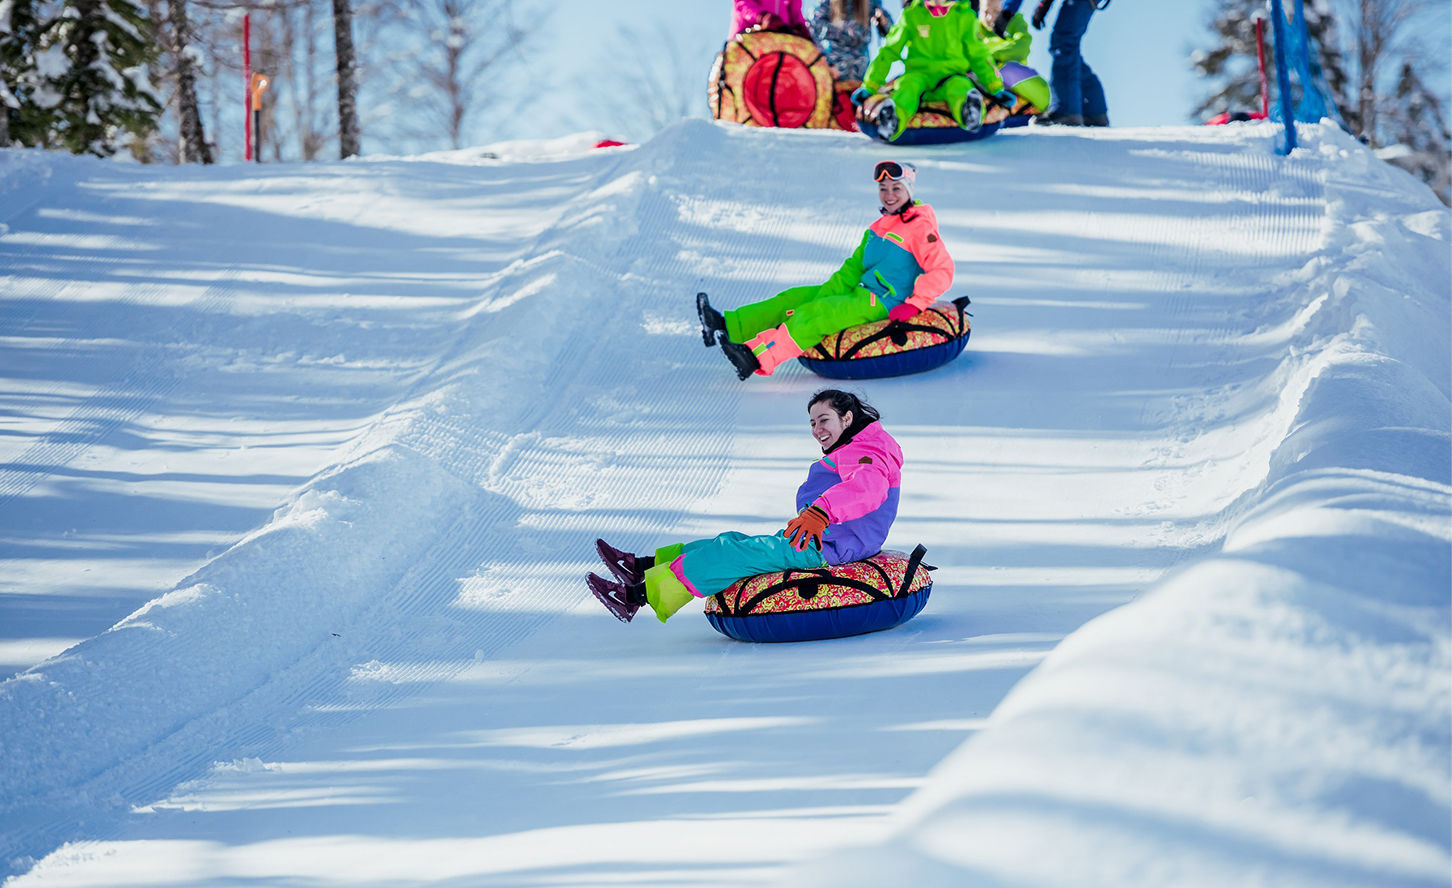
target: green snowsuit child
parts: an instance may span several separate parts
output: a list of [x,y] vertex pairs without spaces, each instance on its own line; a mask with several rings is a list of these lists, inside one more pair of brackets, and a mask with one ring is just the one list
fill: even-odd
[[999,36],[993,29],[980,22],[979,35],[989,52],[996,66],[1000,67],[1009,61],[1026,64],[1029,56],[1032,39],[1028,23],[1022,13],[1015,13],[1005,25],[1003,36]]
[[[967,76],[970,71],[983,88],[993,93],[1003,92],[1003,83],[987,47],[980,38],[977,14],[967,2],[911,0],[887,36],[885,43],[864,74],[863,87],[869,94],[880,91],[893,64],[901,59],[906,71],[897,79],[891,98],[897,118],[897,127],[892,139],[901,136],[923,101],[939,100],[946,102],[956,123],[966,128],[974,129],[982,113],[982,99]],[[964,110],[971,93],[976,107]]]

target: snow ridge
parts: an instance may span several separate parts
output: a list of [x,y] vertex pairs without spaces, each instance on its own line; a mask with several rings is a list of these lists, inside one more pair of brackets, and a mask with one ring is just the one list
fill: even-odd
[[[924,885],[1032,885],[1445,886],[1452,867],[1452,723],[1452,606],[1452,468],[1447,371],[1449,251],[1448,214],[1335,129],[1325,128],[1314,151],[1291,163],[1327,162],[1327,241],[1303,270],[1269,294],[1282,320],[1273,326],[1283,358],[1258,387],[1277,396],[1254,422],[1269,457],[1265,475],[1224,511],[1228,531],[1218,554],[1194,562],[1070,637],[997,708],[987,728],[933,771],[927,787],[905,803],[891,841],[795,871],[783,884],[823,886],[877,877]],[[1265,327],[1245,338],[1266,342]]]

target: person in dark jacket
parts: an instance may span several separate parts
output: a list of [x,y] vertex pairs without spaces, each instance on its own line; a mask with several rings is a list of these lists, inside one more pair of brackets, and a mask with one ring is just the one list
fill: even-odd
[[[1036,118],[1036,122],[1075,126],[1105,126],[1109,124],[1106,97],[1098,77],[1082,57],[1081,43],[1093,13],[1107,7],[1110,0],[1062,0],[1050,37],[1052,105],[1045,113]],[[1034,29],[1041,29],[1055,0],[1040,0],[1031,17]],[[1023,0],[1005,0],[998,21],[1006,23],[1017,12]]]

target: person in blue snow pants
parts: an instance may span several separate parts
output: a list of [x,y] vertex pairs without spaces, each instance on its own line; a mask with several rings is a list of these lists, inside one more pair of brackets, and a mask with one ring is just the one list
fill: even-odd
[[[1094,12],[1108,6],[1108,0],[1063,0],[1050,35],[1050,84],[1053,97],[1050,108],[1037,118],[1035,122],[1077,126],[1108,126],[1107,102],[1101,82],[1082,56],[1081,43]],[[1047,15],[1055,0],[1041,0],[1030,19],[1034,29],[1041,29]],[[1003,5],[1004,15],[1011,17],[1022,4],[1022,0],[1007,0]]]
[[586,577],[590,590],[617,618],[628,622],[640,607],[648,605],[662,623],[692,600],[710,597],[743,578],[792,569],[810,569],[858,561],[880,551],[897,511],[903,453],[894,439],[881,427],[879,412],[852,393],[829,389],[816,393],[807,406],[811,431],[823,454],[814,461],[796,495],[797,514],[779,534],[752,535],[731,531],[709,538],[663,546],[650,555],[633,555],[597,539],[597,551],[615,578],[614,582],[592,573]]

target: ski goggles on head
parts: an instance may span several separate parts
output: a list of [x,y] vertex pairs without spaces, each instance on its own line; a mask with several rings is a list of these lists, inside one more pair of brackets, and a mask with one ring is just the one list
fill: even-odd
[[914,166],[909,163],[901,163],[889,160],[885,160],[877,163],[874,169],[874,181],[880,182],[887,181],[906,181],[911,184],[915,181],[916,171]]

